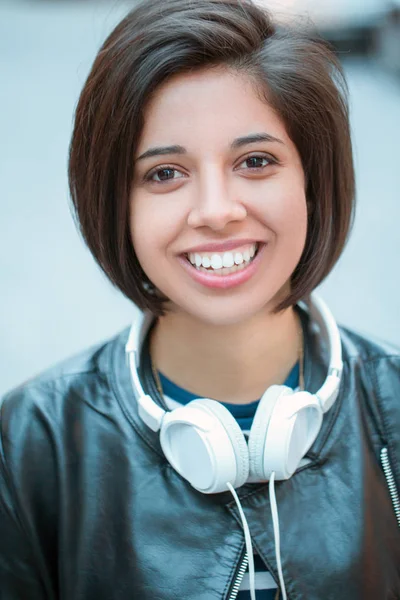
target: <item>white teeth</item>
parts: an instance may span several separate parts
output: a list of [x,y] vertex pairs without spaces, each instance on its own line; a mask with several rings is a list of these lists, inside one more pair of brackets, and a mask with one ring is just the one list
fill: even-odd
[[223,260],[221,256],[217,254],[213,254],[211,258],[211,267],[214,269],[221,269],[223,265]]
[[[233,267],[229,268],[224,268],[216,270],[214,273],[215,276],[224,276],[234,272],[239,271],[245,268],[246,267],[246,263],[242,263],[241,265],[234,265]],[[211,269],[207,269],[201,266],[198,270],[209,274]]]
[[191,253],[186,256],[192,265],[201,270],[213,269],[217,274],[221,275],[236,271],[239,267],[246,266],[255,255],[257,248],[257,244],[252,244],[243,250],[243,251],[207,254]]
[[228,252],[225,252],[223,256],[222,263],[224,268],[229,268],[233,267],[234,263],[234,258],[232,253]]
[[244,259],[242,254],[240,253],[235,253],[234,261],[236,265],[239,265],[243,263]]

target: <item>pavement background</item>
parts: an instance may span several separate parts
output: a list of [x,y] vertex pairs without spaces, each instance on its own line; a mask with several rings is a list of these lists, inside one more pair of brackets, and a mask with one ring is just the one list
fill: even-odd
[[[100,43],[127,9],[129,2],[73,2],[0,0],[0,181],[1,191],[0,214],[0,394],[48,366],[87,346],[107,338],[130,322],[135,308],[107,282],[94,263],[75,230],[69,210],[66,172],[67,154],[74,108],[81,88]],[[358,213],[352,238],[340,262],[320,290],[339,321],[363,332],[400,344],[399,258],[400,254],[400,155],[398,143],[400,136],[400,83],[381,71],[374,63],[351,58],[345,63],[350,86],[358,188]]]

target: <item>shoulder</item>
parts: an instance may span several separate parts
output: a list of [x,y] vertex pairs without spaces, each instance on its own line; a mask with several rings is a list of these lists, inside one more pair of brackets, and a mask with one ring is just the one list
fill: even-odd
[[24,399],[30,398],[32,404],[36,402],[44,408],[48,405],[62,401],[71,392],[94,384],[100,387],[107,386],[112,371],[112,357],[115,346],[120,346],[124,344],[127,337],[128,330],[124,330],[113,337],[103,342],[85,349],[45,370],[7,393],[0,400],[1,411],[4,419],[4,411],[17,404],[24,404]]
[[[115,347],[122,348],[128,332],[123,332],[114,338],[96,346],[89,348],[45,371],[6,394],[0,401],[0,531],[7,531],[26,546],[28,542],[35,545],[39,539],[53,539],[56,534],[58,501],[60,486],[66,491],[65,482],[80,474],[77,466],[83,460],[90,461],[97,451],[90,443],[100,432],[104,439],[108,434],[113,438],[120,429],[118,404],[113,391],[111,372]],[[21,531],[21,537],[17,536],[16,531]]]
[[344,361],[356,365],[358,369],[367,372],[372,379],[378,392],[386,390],[396,392],[397,399],[400,407],[400,348],[390,343],[384,341],[376,337],[364,335],[346,327],[340,327]]
[[113,438],[121,431],[121,411],[114,391],[112,371],[115,367],[117,350],[120,364],[127,335],[127,329],[106,342],[87,349],[47,370],[6,394],[0,403],[0,504],[5,502],[9,490],[13,490],[15,506],[33,506],[38,499],[50,512],[49,498],[57,498],[57,482],[65,465],[74,465],[87,455],[89,442],[99,434]]
[[111,382],[112,378],[114,348],[123,346],[128,333],[126,329],[113,338],[95,346],[88,348],[48,369],[9,392],[0,401],[0,458],[11,457],[16,447],[34,447],[45,451],[62,429],[67,429],[90,412],[108,414],[115,410],[115,401]]
[[400,348],[375,336],[366,335],[349,328],[341,326],[339,327],[345,358],[358,360],[364,362],[385,360],[389,360],[393,359],[394,363],[400,359]]
[[365,375],[368,379],[375,393],[381,401],[391,402],[398,407],[400,418],[400,348],[390,343],[384,341],[376,337],[364,335],[346,327],[340,327],[342,345],[344,362],[349,364],[358,371],[360,375]]
[[393,461],[397,481],[400,482],[400,349],[396,346],[371,336],[365,336],[350,329],[341,327],[340,329],[343,351],[344,363],[355,376],[356,391],[368,407],[368,413],[373,419],[388,449]]

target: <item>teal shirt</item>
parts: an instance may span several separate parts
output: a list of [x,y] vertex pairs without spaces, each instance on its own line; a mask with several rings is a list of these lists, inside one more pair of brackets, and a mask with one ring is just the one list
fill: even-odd
[[[247,404],[234,404],[222,402],[220,403],[225,406],[234,417],[243,431],[249,431],[259,403],[259,399]],[[184,405],[199,397],[180,387],[159,372],[160,383],[162,387],[163,393],[170,398]],[[286,380],[284,385],[294,389],[299,385],[299,364],[297,363],[292,370]]]

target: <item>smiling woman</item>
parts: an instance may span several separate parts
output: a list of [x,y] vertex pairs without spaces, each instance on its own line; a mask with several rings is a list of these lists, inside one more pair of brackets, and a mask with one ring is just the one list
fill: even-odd
[[[258,109],[270,113],[298,154],[305,177],[304,189],[308,204],[308,224],[306,242],[301,258],[292,273],[290,289],[280,295],[277,310],[286,308],[305,296],[327,276],[340,256],[348,236],[353,214],[354,178],[346,97],[346,84],[338,62],[324,41],[296,28],[278,28],[266,13],[249,3],[215,1],[184,8],[179,1],[169,3],[160,20],[160,4],[141,3],[112,33],[95,62],[77,108],[75,128],[71,146],[70,173],[71,192],[77,216],[86,240],[100,266],[123,293],[142,309],[148,308],[160,316],[169,294],[152,293],[153,284],[137,255],[128,230],[129,190],[133,193],[138,183],[137,172],[154,183],[151,195],[168,190],[155,184],[168,179],[167,187],[183,184],[186,177],[185,169],[172,168],[164,159],[178,156],[193,161],[193,148],[178,141],[192,130],[192,143],[201,128],[204,138],[207,131],[217,133],[221,114],[228,110],[230,115],[238,115],[229,88],[244,86],[240,101],[242,110],[244,96],[252,97],[253,105],[244,107],[242,124],[224,132],[224,152],[231,148],[231,158],[240,158],[240,150],[254,151],[260,157],[259,147],[263,144],[262,156],[272,164],[277,164],[274,152],[282,140],[265,127],[265,121],[256,119]],[[112,115],[113,127],[105,127],[98,114]],[[196,22],[196,30],[187,30],[186,22],[179,20],[189,14],[191,22]],[[195,95],[198,103],[205,101],[201,115],[191,104]],[[111,194],[116,218],[108,218]],[[144,141],[149,125],[158,132]],[[163,95],[163,106],[157,106],[156,98],[161,98],[163,88],[169,96]],[[145,114],[153,111],[158,121],[146,119]],[[91,142],[92,135],[100,142],[94,146]],[[117,60],[122,69],[112,68]],[[136,170],[135,187],[130,188]],[[208,83],[209,93],[202,85]],[[200,186],[205,182],[197,178]]]
[[[220,324],[237,323],[266,309],[270,312],[289,290],[288,281],[299,262],[305,245],[307,226],[307,214],[304,173],[298,152],[276,112],[261,98],[253,81],[243,72],[215,67],[188,74],[176,75],[155,91],[144,113],[144,126],[140,139],[130,199],[130,223],[133,246],[138,260],[146,275],[171,303],[205,322]],[[221,290],[229,290],[229,296],[221,294]],[[189,254],[195,254],[193,267]]]
[[130,329],[11,392],[0,405],[0,595],[6,599],[140,600],[277,600],[373,600],[400,597],[400,434],[400,351],[338,327],[326,304],[312,292],[334,267],[348,238],[354,211],[354,178],[345,81],[338,61],[325,42],[294,26],[277,27],[271,15],[248,0],[142,0],[112,32],[97,56],[78,103],[70,149],[69,178],[75,216],[93,256],[110,280],[142,311]]

